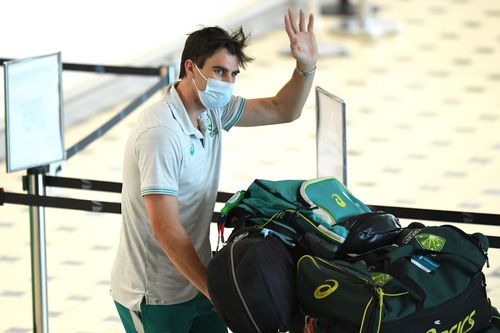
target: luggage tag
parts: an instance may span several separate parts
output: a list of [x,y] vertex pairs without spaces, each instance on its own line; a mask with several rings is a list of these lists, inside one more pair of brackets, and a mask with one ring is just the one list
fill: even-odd
[[416,266],[428,273],[429,273],[440,267],[440,265],[435,261],[430,258],[430,257],[422,255],[415,255],[411,256],[411,262]]

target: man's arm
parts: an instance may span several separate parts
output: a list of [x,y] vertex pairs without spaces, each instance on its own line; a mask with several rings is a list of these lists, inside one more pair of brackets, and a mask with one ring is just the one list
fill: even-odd
[[178,202],[175,196],[156,194],[144,196],[144,199],[151,225],[153,235],[163,249],[170,260],[184,277],[194,286],[208,298],[210,299],[207,286],[207,269],[201,262],[184,228],[180,223],[179,218]]
[[243,114],[236,126],[256,126],[290,122],[298,118],[301,113],[312,86],[318,55],[317,47],[313,31],[314,17],[310,13],[306,31],[304,12],[300,9],[299,23],[297,27],[291,10],[290,9],[284,19],[285,23],[285,29],[290,41],[291,54],[296,59],[296,67],[291,78],[279,91],[274,97],[251,99],[247,101]]

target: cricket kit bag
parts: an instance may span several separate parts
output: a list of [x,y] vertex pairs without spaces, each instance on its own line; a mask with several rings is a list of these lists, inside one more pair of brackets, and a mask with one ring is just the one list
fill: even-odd
[[470,235],[458,228],[448,225],[427,227],[419,223],[410,225],[401,232],[396,243],[370,252],[340,260],[328,260],[308,255],[301,258],[297,266],[297,295],[301,309],[307,316],[309,331],[343,333],[359,332],[364,333],[451,333],[479,332],[489,327],[492,316],[490,303],[486,293],[486,283],[482,269],[487,259],[488,240],[485,236],[478,233]]
[[341,183],[335,178],[328,177],[310,180],[284,180],[280,181],[260,180],[255,180],[246,191],[239,191],[229,200],[221,211],[221,222],[219,226],[220,233],[226,227],[238,228],[244,226],[258,226],[272,230],[287,244],[292,247],[296,246],[302,249],[304,253],[320,256],[324,258],[334,258],[337,252],[342,248],[344,243],[349,244],[342,249],[343,255],[356,250],[361,246],[367,251],[391,242],[402,231],[398,220],[393,215],[381,212],[372,212],[370,208],[357,198]]
[[285,244],[266,229],[255,227],[240,228],[231,234],[226,245],[215,255],[208,265],[208,290],[215,309],[231,330],[236,333],[275,333],[279,331],[287,331],[290,325],[292,312],[296,306],[295,291],[295,284],[296,264]]

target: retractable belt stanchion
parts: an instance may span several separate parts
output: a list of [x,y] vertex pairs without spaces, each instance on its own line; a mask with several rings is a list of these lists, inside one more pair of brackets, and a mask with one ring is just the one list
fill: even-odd
[[[47,286],[46,242],[45,223],[45,211],[43,206],[29,206],[30,218],[31,257],[32,283],[33,324],[35,333],[48,333],[48,309]],[[46,169],[42,167],[38,168],[28,169],[27,182],[27,186],[28,194],[40,196],[45,196],[45,191],[44,178]]]

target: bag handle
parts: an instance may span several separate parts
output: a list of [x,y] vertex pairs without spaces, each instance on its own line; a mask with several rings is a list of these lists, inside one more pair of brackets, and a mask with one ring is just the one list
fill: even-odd
[[417,304],[417,309],[421,310],[424,302],[427,297],[426,292],[410,278],[405,273],[403,265],[399,265],[396,261],[402,258],[408,258],[414,255],[455,255],[460,257],[471,263],[480,270],[482,267],[478,267],[477,263],[460,253],[448,252],[444,252],[422,249],[415,249],[410,246],[403,246],[389,253],[384,262],[384,271],[392,276],[405,286],[410,293],[419,301]]
[[413,254],[415,249],[413,247],[409,246],[402,246],[390,252],[386,255],[385,264],[384,264],[386,268],[388,264],[392,264],[396,261],[400,259],[405,257],[409,257]]
[[407,258],[413,255],[446,255],[453,254],[461,257],[468,261],[477,265],[474,261],[468,258],[464,255],[459,253],[438,251],[423,249],[417,249],[412,247],[408,245],[404,245],[393,251],[392,251],[387,255],[385,260],[386,264],[392,264],[398,260],[402,258]]
[[403,246],[391,252],[387,255],[386,260],[387,264],[391,264],[400,259],[406,257],[410,257],[413,255],[438,255],[436,256],[445,255],[455,255],[460,257],[472,264],[480,270],[482,267],[479,266],[477,262],[469,258],[463,254],[456,252],[437,251],[424,249],[415,249],[410,246]]
[[392,276],[400,282],[414,298],[416,298],[418,302],[416,305],[418,310],[423,310],[423,305],[427,297],[425,290],[424,290],[410,278],[408,277],[403,269],[403,266],[396,263],[395,265],[385,267],[384,271]]

